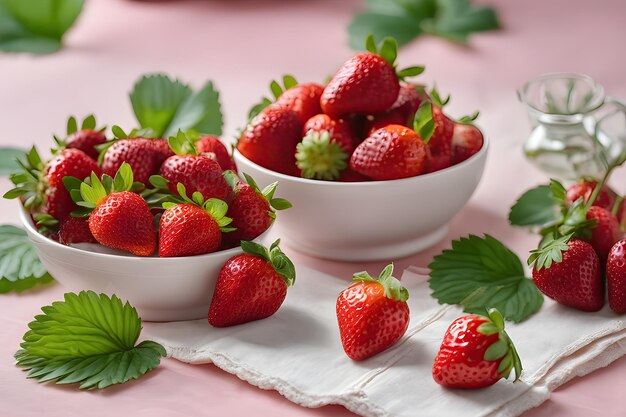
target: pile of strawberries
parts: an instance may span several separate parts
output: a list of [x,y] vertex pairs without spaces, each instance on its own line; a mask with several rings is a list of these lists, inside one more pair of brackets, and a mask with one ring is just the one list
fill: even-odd
[[538,249],[531,252],[529,263],[534,265],[532,273],[535,284],[545,295],[564,305],[585,311],[599,311],[605,304],[605,282],[608,287],[608,302],[611,309],[618,314],[626,313],[626,241],[623,230],[620,226],[626,218],[626,206],[623,201],[605,182],[610,170],[599,186],[596,181],[582,180],[566,189],[553,179],[550,187],[555,198],[559,199],[562,215],[558,221],[546,226],[541,230],[543,237]]
[[266,98],[250,112],[254,116],[239,139],[237,148],[241,154],[261,166],[283,174],[321,180],[360,181],[401,179],[440,170],[462,162],[480,150],[483,145],[483,135],[472,123],[478,114],[455,121],[445,115],[442,109],[450,98],[442,99],[434,88],[429,94],[424,86],[407,83],[404,78],[419,75],[424,67],[412,67],[396,70],[397,42],[391,38],[385,38],[377,48],[371,35],[366,44],[368,52],[358,54],[343,64],[326,86],[314,83],[298,84],[292,76],[284,76],[284,88],[274,81],[271,86],[275,101]]
[[31,213],[41,232],[66,245],[84,242],[98,243],[139,256],[152,256],[156,252],[163,257],[189,256],[203,254],[239,245],[240,240],[252,240],[267,230],[275,219],[275,211],[291,207],[288,201],[273,197],[277,184],[271,184],[262,192],[250,176],[244,182],[238,177],[234,163],[225,147],[217,137],[181,132],[168,139],[145,137],[136,130],[127,135],[117,125],[112,129],[115,137],[108,140],[103,129],[96,129],[95,117],[88,116],[79,130],[75,119],[69,118],[67,139],[57,139],[52,159],[44,163],[35,147],[28,153],[25,161],[19,161],[23,170],[10,177],[16,187],[5,194],[5,198],[19,198]]

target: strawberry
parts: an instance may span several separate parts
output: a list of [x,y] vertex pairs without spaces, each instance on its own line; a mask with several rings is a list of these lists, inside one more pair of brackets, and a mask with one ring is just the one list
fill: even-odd
[[395,102],[387,112],[372,116],[368,116],[368,120],[366,123],[366,129],[370,134],[374,131],[391,124],[397,124],[412,127],[413,118],[421,103],[428,97],[424,91],[416,86],[411,84],[402,84],[400,88],[399,94]]
[[601,261],[606,261],[609,252],[615,243],[622,238],[622,233],[617,218],[604,208],[596,206],[592,206],[588,208],[586,216],[587,220],[595,220],[596,224],[591,231],[591,236],[588,241],[594,249]]
[[168,182],[168,187],[172,193],[177,193],[177,188],[179,183],[184,185],[185,188],[191,195],[197,191],[201,193],[204,199],[216,198],[224,201],[228,196],[231,191],[222,174],[222,170],[218,162],[205,155],[198,155],[193,142],[188,136],[180,130],[177,135],[170,138],[169,143],[176,155],[172,156],[165,160],[161,166],[161,174]]
[[222,170],[223,171],[230,170],[237,171],[235,164],[225,145],[217,137],[210,135],[204,135],[195,144],[198,153],[212,153],[215,155],[215,159],[219,164]]
[[393,124],[398,125],[407,126],[407,120],[400,112],[394,111],[390,111],[385,113],[373,116],[368,116],[365,123],[365,128],[369,135],[370,135],[377,130]]
[[606,265],[606,274],[608,290],[608,300],[610,308],[615,312],[619,314],[626,313],[626,240],[619,240],[611,249],[609,253]]
[[81,128],[78,129],[77,121],[73,116],[68,119],[67,126],[67,135],[66,139],[60,139],[55,136],[54,138],[58,146],[57,150],[68,149],[79,149],[96,161],[100,153],[96,146],[106,143],[107,139],[103,128],[96,130],[96,120],[93,115],[89,115],[83,120]]
[[267,230],[276,218],[275,210],[283,210],[291,207],[291,203],[284,199],[273,197],[278,183],[276,182],[271,184],[261,191],[256,183],[251,177],[244,173],[247,182],[241,181],[237,175],[232,171],[225,171],[224,176],[232,190],[233,195],[231,204],[228,209],[227,216],[233,219],[231,226],[237,229],[226,236],[226,240],[230,242],[237,242],[240,240],[253,240]]
[[585,311],[598,311],[604,306],[604,282],[598,256],[590,244],[578,238],[571,238],[571,234],[553,240],[545,239],[539,249],[531,252],[529,263],[535,263],[532,273],[534,282],[539,290],[546,295],[561,304]]
[[25,207],[34,212],[41,211],[52,216],[59,221],[67,219],[72,211],[78,208],[71,198],[62,181],[65,176],[77,177],[83,180],[93,172],[100,175],[100,169],[95,161],[83,152],[77,149],[66,149],[57,154],[53,159],[46,164],[42,160],[34,146],[28,153],[24,161],[19,161],[23,172],[12,175],[10,180],[17,186],[5,194],[4,198],[21,198]]
[[334,119],[327,115],[321,114],[313,117],[307,121],[303,129],[304,135],[303,141],[296,146],[296,163],[304,178],[311,178],[329,180],[337,179],[342,171],[347,167],[347,161],[354,148],[356,140],[348,122],[342,119]]
[[344,350],[348,357],[354,360],[364,360],[385,350],[394,344],[405,334],[409,323],[409,308],[406,302],[409,296],[408,292],[393,275],[393,263],[385,267],[377,279],[372,277],[366,272],[361,272],[354,275],[353,280],[357,282],[341,292],[336,303],[336,312],[341,340]]
[[128,163],[133,169],[135,180],[148,185],[150,176],[157,173],[163,160],[162,149],[157,151],[154,139],[142,138],[130,138],[119,140],[113,143],[105,152],[102,161],[102,169],[105,174],[112,176],[116,173],[124,162]]
[[390,125],[376,131],[357,147],[350,158],[350,168],[356,172],[376,180],[387,180],[404,178],[419,175],[424,171],[426,160],[426,146],[422,140],[416,132],[406,127],[398,125]]
[[59,223],[59,242],[66,245],[69,245],[77,243],[95,243],[97,242],[90,230],[88,220],[84,218],[70,217]]
[[423,72],[423,67],[410,67],[396,73],[394,61],[397,55],[397,42],[392,38],[385,38],[377,49],[373,36],[369,35],[365,44],[368,52],[358,54],[342,65],[326,86],[322,94],[320,101],[322,109],[328,115],[337,117],[352,114],[376,114],[385,112],[393,106],[397,99],[400,91],[399,81],[405,77],[417,75]]
[[165,202],[162,207],[166,209],[160,220],[159,231],[159,244],[158,253],[160,257],[192,256],[214,252],[219,249],[222,242],[222,232],[227,232],[234,229],[226,227],[232,220],[225,216],[229,206],[223,201],[212,197],[206,200],[197,192],[193,195],[193,200],[187,197],[184,186],[180,185],[179,192],[184,201],[183,203]]
[[315,83],[310,83],[308,84],[300,84],[289,88],[280,95],[276,101],[277,104],[283,105],[294,111],[302,125],[306,123],[310,118],[322,112],[320,104],[320,98],[325,87]]
[[[581,180],[581,181],[570,186],[567,190],[565,200],[566,205],[568,206],[572,205],[575,201],[582,197],[585,203],[588,201],[594,190],[597,185],[597,182],[593,180]],[[601,189],[593,203],[594,206],[598,206],[610,211],[615,203],[615,192],[609,187],[605,185]]]
[[214,327],[226,327],[266,318],[272,316],[281,306],[286,296],[287,288],[294,284],[296,276],[295,266],[279,248],[279,239],[270,246],[269,250],[261,245],[246,241],[241,241],[241,247],[244,252],[229,259],[219,272],[208,314],[208,322]]
[[432,371],[433,379],[440,385],[451,388],[474,389],[490,386],[502,378],[508,378],[511,370],[515,369],[515,381],[519,379],[522,369],[521,361],[511,340],[504,329],[504,321],[497,309],[489,309],[489,317],[473,314],[460,317],[453,321],[445,333],[441,346],[435,359]]
[[299,172],[295,164],[295,155],[296,145],[300,142],[302,126],[295,112],[285,106],[274,104],[266,108],[253,119],[242,134],[236,148],[247,158],[265,168],[288,175],[299,176]]
[[482,134],[478,128],[470,124],[454,123],[452,139],[452,165],[457,164],[467,159],[478,152],[482,148],[484,139]]
[[423,139],[428,146],[429,155],[427,172],[433,172],[446,168],[452,165],[452,137],[454,128],[454,124],[448,117],[444,115],[441,107],[432,104],[432,118],[434,125],[434,130],[431,136]]
[[86,208],[83,213],[89,215],[89,228],[95,239],[102,245],[129,252],[138,256],[151,256],[156,250],[156,233],[153,216],[147,203],[142,197],[135,193],[129,191],[133,183],[133,172],[128,163],[123,163],[113,179],[105,174],[101,181],[93,172],[91,176],[91,185],[84,183],[77,189],[73,189],[72,195],[77,200],[81,200],[81,206]]

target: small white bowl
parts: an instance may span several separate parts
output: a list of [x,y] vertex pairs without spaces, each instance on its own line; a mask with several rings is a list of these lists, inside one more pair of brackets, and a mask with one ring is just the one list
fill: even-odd
[[482,149],[467,160],[443,170],[415,177],[396,180],[348,183],[312,180],[289,176],[269,170],[251,161],[235,149],[234,158],[240,172],[250,174],[261,187],[279,180],[276,195],[291,201],[293,208],[280,213],[280,222],[275,226],[277,234],[288,244],[296,249],[314,256],[335,260],[354,261],[388,260],[398,258],[421,251],[439,242],[447,234],[447,224],[463,207],[476,189],[484,170],[489,144],[486,137]]
[[[219,271],[228,259],[243,252],[240,247],[199,256],[168,258],[148,257],[144,258],[109,249],[97,244],[80,244],[75,247],[63,245],[40,234],[34,226],[27,212],[22,209],[21,218],[27,233],[47,271],[59,282],[71,291],[92,290],[98,293],[115,294],[123,300],[128,300],[138,311],[144,321],[176,321],[206,318]],[[267,231],[254,241],[263,243],[268,234]]]

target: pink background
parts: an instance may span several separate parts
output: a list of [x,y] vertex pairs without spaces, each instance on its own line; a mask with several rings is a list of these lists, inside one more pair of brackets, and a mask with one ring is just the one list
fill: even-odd
[[[303,81],[321,80],[349,56],[345,29],[352,14],[364,6],[359,0],[287,1],[218,0],[139,2],[116,0],[91,0],[66,40],[66,49],[51,56],[0,55],[0,145],[28,146],[32,141],[44,149],[50,146],[51,132],[62,133],[68,114],[83,116],[93,111],[103,123],[132,126],[134,120],[126,94],[142,72],[165,71],[197,86],[209,78],[215,81],[222,94],[228,139],[244,122],[248,107],[267,91],[269,80],[291,72]],[[507,209],[523,190],[546,179],[522,158],[520,146],[528,131],[525,113],[514,92],[525,80],[545,72],[570,71],[589,73],[613,95],[626,98],[626,55],[622,43],[626,36],[626,3],[621,0],[602,1],[540,0],[514,1],[489,1],[497,7],[506,30],[475,36],[471,47],[460,47],[439,39],[425,37],[404,48],[399,56],[400,65],[423,64],[428,68],[421,80],[436,81],[441,92],[454,92],[449,111],[454,117],[481,109],[480,125],[491,139],[492,147],[484,179],[467,207],[453,220],[449,235],[441,244],[417,256],[396,260],[398,271],[411,264],[423,266],[453,238],[470,233],[489,233],[502,240],[523,257],[536,241],[531,235],[507,226]],[[248,415],[343,416],[353,415],[337,405],[314,410],[297,407],[274,392],[261,391],[210,365],[192,366],[165,359],[161,367],[140,380],[101,391],[79,393],[74,387],[42,386],[26,378],[11,359],[29,322],[42,306],[62,297],[63,287],[55,285],[20,295],[0,295],[0,399],[3,416],[107,416],[114,415],[153,416]],[[624,416],[623,395],[626,358],[606,368],[570,383],[555,392],[551,400],[524,416]],[[286,249],[296,263],[348,278],[356,270],[379,270],[384,263],[353,264],[322,261]],[[17,222],[17,203],[0,200],[0,223]],[[626,192],[624,169],[617,171],[611,183],[619,192]],[[0,178],[0,191],[8,190],[8,181]]]

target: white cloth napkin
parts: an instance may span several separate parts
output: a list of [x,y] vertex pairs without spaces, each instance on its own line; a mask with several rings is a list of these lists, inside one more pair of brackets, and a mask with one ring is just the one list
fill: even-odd
[[445,331],[451,322],[463,312],[457,307],[439,305],[430,295],[423,269],[411,267],[403,273],[402,282],[410,291],[411,322],[406,335],[390,349],[366,361],[353,363],[343,352],[339,337],[335,313],[335,303],[338,293],[350,283],[307,268],[299,268],[296,285],[290,289],[285,303],[273,318],[224,329],[213,328],[204,320],[170,323],[146,323],[143,336],[163,343],[171,357],[189,363],[211,363],[262,389],[275,389],[290,400],[305,407],[318,407],[329,404],[340,404],[362,416],[434,416],[438,417],[475,416],[516,416],[548,399],[552,390],[576,376],[580,376],[607,365],[626,353],[626,321],[613,314],[607,308],[597,313],[585,313],[566,308],[547,299],[540,312],[521,324],[507,324],[508,332],[518,349],[524,368],[521,380],[514,384],[502,380],[490,388],[468,391],[443,389],[431,378],[431,367]]

